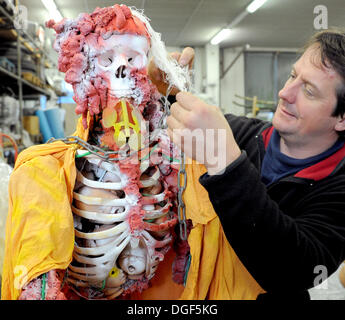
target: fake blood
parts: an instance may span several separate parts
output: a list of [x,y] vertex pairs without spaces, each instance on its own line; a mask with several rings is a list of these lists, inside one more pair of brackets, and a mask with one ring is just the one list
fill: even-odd
[[[83,114],[83,123],[85,130],[87,127],[86,115],[89,110],[91,115],[100,113],[102,109],[106,107],[107,84],[101,74],[95,76],[94,79],[86,79],[85,74],[89,69],[90,58],[95,58],[92,53],[101,49],[100,39],[112,33],[138,35],[145,36],[150,42],[150,38],[144,23],[132,14],[130,10],[127,6],[121,6],[116,4],[112,7],[100,8],[96,8],[94,12],[90,14],[83,13],[76,21],[70,21],[65,19],[57,23],[53,20],[49,20],[46,24],[47,27],[56,30],[57,36],[54,47],[59,53],[58,67],[59,71],[66,73],[65,80],[72,85],[75,93],[73,99],[77,103],[76,114]],[[151,88],[143,82],[148,82],[143,73],[140,73],[136,83],[147,97]]]
[[[66,20],[56,23],[52,20],[47,23],[47,27],[52,28],[57,32],[57,38],[53,46],[59,53],[58,67],[60,71],[65,73],[65,80],[73,86],[74,94],[74,99],[77,104],[76,113],[83,115],[83,125],[86,130],[88,124],[86,120],[88,112],[91,116],[99,115],[101,127],[97,127],[103,135],[98,141],[101,147],[107,147],[115,151],[119,148],[114,139],[118,139],[118,134],[112,124],[119,124],[118,119],[124,122],[119,111],[116,118],[113,114],[119,100],[124,100],[138,111],[140,115],[132,113],[130,108],[125,109],[127,127],[140,117],[149,122],[151,132],[158,128],[163,111],[158,90],[149,80],[146,69],[147,55],[150,39],[145,24],[133,15],[128,7],[116,5],[107,8],[96,8],[92,14],[81,14],[77,20]],[[118,162],[119,169],[128,181],[123,188],[124,193],[128,199],[129,211],[126,217],[130,230],[130,235],[135,238],[141,238],[143,232],[149,231],[157,237],[142,238],[145,243],[149,261],[146,272],[146,277],[134,282],[131,277],[123,287],[123,295],[136,291],[140,292],[147,288],[149,278],[154,275],[156,264],[164,258],[164,254],[171,248],[168,244],[172,239],[168,235],[177,222],[177,217],[170,214],[156,219],[144,219],[147,212],[143,209],[145,205],[159,208],[165,206],[164,210],[176,212],[177,176],[177,169],[170,164],[164,164],[162,154],[169,158],[171,149],[170,140],[163,134],[156,136],[150,147],[139,152],[148,154],[153,142],[161,145],[156,151],[158,155],[152,154],[150,160],[150,166],[159,166],[160,174],[159,183],[164,185],[164,195],[158,204],[155,196],[145,196],[141,192],[141,173],[140,163],[133,164],[129,158]],[[180,245],[177,260],[174,266],[174,273],[180,273],[179,284],[184,268],[187,254],[189,247],[187,243],[184,246]],[[137,52],[143,52],[134,65],[135,56],[130,56],[131,51],[126,49],[131,43]],[[118,75],[127,79],[128,88],[122,85]],[[121,52],[118,40],[119,36],[125,36]],[[125,57],[127,61],[116,64],[117,59]],[[128,90],[130,94],[117,95],[117,92]],[[127,35],[138,35],[136,42]],[[90,132],[95,129],[90,121]],[[130,66],[129,59],[134,60]],[[106,60],[110,61],[109,67]],[[124,67],[128,67],[124,73]],[[172,153],[173,159],[176,154]]]

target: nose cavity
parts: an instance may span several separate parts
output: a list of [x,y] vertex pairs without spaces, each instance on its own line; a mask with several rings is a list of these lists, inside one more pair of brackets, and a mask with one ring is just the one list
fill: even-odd
[[126,66],[124,65],[122,65],[118,67],[116,71],[115,76],[117,78],[125,78],[126,76],[125,72],[126,68]]

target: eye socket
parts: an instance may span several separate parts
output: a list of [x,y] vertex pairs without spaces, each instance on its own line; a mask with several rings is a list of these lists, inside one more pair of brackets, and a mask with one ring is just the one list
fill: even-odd
[[105,67],[109,67],[113,62],[113,53],[112,51],[108,51],[98,56],[98,62],[101,66]]
[[129,60],[127,60],[129,64],[132,68],[136,68],[140,69],[144,67],[146,62],[145,61],[145,57],[144,57],[140,54],[136,53],[132,53],[128,59]]

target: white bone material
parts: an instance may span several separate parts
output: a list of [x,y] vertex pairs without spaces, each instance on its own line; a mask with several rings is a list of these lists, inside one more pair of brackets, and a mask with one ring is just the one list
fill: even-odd
[[74,191],[73,195],[74,199],[78,200],[86,204],[95,205],[101,205],[114,207],[115,206],[123,206],[125,207],[129,205],[128,198],[116,199],[106,199],[98,197],[93,197],[85,196]]
[[[73,260],[68,269],[68,276],[69,282],[77,287],[100,286],[101,282],[109,278],[110,271],[115,267],[120,267],[122,277],[131,281],[140,279],[145,276],[150,279],[154,276],[156,268],[163,257],[162,253],[157,252],[154,248],[162,248],[171,242],[171,235],[160,241],[156,240],[146,230],[136,231],[131,229],[129,222],[132,207],[140,204],[145,213],[142,217],[143,221],[158,219],[167,215],[171,206],[168,200],[162,208],[156,204],[168,199],[166,190],[157,194],[143,195],[139,198],[133,194],[126,194],[122,189],[127,185],[129,180],[127,176],[121,172],[117,164],[103,161],[93,155],[87,155],[80,161],[84,161],[81,168],[82,172],[78,170],[76,188],[73,194],[74,200],[72,207],[75,223],[75,233],[76,241],[73,256]],[[141,181],[139,179],[137,188],[148,188],[143,190],[148,192],[157,186],[160,176],[160,172],[157,166],[155,172],[148,178],[143,175]],[[83,225],[85,221],[94,226],[92,231],[83,230]],[[119,199],[119,193],[123,192],[123,197]],[[146,164],[140,169],[147,170]],[[115,281],[122,282],[121,277]],[[78,154],[84,154],[80,150]]]
[[[147,157],[139,160],[137,169],[138,179],[134,180],[121,171],[118,163],[105,161],[93,154],[89,154],[84,150],[78,150],[77,154],[82,157],[76,179],[76,186],[73,193],[73,199],[72,210],[75,222],[75,246],[73,254],[73,260],[68,269],[68,281],[78,287],[102,287],[102,283],[109,282],[111,271],[117,268],[121,268],[118,276],[112,281],[119,286],[126,283],[127,287],[134,280],[140,281],[144,277],[151,279],[154,275],[158,264],[162,260],[172,238],[170,234],[158,237],[163,240],[157,240],[147,231],[142,229],[145,225],[145,219],[150,224],[150,228],[155,225],[153,220],[164,218],[172,205],[169,198],[171,193],[164,189],[160,170],[157,166],[150,169],[150,175],[144,173],[152,165]],[[142,93],[135,85],[133,76],[137,70],[146,66],[147,60],[148,43],[145,38],[131,35],[122,36],[116,35],[109,35],[100,44],[103,48],[102,52],[96,53],[92,63],[94,67],[94,73],[102,73],[102,77],[108,82],[110,95],[120,98],[125,97],[132,97],[139,106]],[[128,42],[132,42],[135,51],[127,50]],[[124,190],[131,190],[132,187],[137,188],[137,192],[127,194]],[[112,296],[118,296],[123,290],[120,286]],[[141,125],[144,121],[141,114],[136,114]],[[136,207],[135,215],[133,223],[131,214],[134,207]],[[150,149],[149,157],[156,146]],[[128,183],[136,184],[129,188]],[[164,206],[160,208],[160,204],[164,201]],[[151,144],[156,139],[150,139]],[[114,42],[117,46],[114,51]]]
[[106,79],[109,84],[109,88],[110,94],[118,98],[127,97],[132,97],[137,94],[134,78],[131,75],[138,70],[146,67],[148,61],[147,56],[149,48],[148,40],[143,36],[124,34],[126,35],[113,34],[107,39],[102,39],[99,43],[103,50],[99,52],[95,61],[95,73],[97,74],[102,73],[102,76]]
[[82,232],[75,230],[75,235],[80,238],[85,239],[100,240],[108,238],[115,236],[119,233],[125,231],[129,232],[129,228],[128,223],[124,221],[112,228],[107,230],[96,232],[92,232],[88,233]]
[[147,257],[146,250],[142,244],[132,246],[131,241],[120,255],[118,261],[118,263],[122,270],[128,274],[130,279],[138,278],[136,276],[142,275],[146,270],[146,263]]
[[[105,283],[107,287],[113,271],[118,270],[121,256],[121,264],[124,270],[120,271],[114,281],[116,289],[109,298],[113,298],[132,285],[133,280],[141,281],[139,277],[146,277],[145,281],[153,277],[158,264],[162,260],[172,238],[170,233],[156,240],[152,235],[152,230],[162,230],[160,223],[153,221],[145,222],[145,220],[165,218],[171,206],[172,196],[158,168],[149,178],[140,177],[151,165],[149,160],[143,159],[133,167],[138,175],[137,180],[123,173],[116,162],[107,162],[83,150],[78,150],[77,155],[82,156],[77,177],[73,197],[72,211],[74,216],[75,238],[75,246],[73,254],[73,260],[68,269],[68,281],[78,287],[92,287],[101,288]],[[133,34],[119,34],[110,30],[101,37],[86,36],[83,54],[87,57],[80,81],[72,86],[78,101],[89,101],[89,88],[95,88],[98,80],[107,88],[105,100],[108,108],[113,101],[124,98],[134,107],[132,113],[142,126],[145,122],[140,110],[145,107],[149,96],[153,103],[159,103],[159,95],[149,83],[145,86],[141,87],[142,72],[147,66],[150,44],[157,65],[163,69],[172,83],[181,89],[188,87],[181,78],[181,68],[171,68],[176,65],[168,59],[164,46],[157,33],[153,32],[148,21],[137,10],[132,10],[147,26],[150,37],[150,42],[145,37]],[[150,145],[159,140],[158,125],[163,114],[162,108],[157,108],[152,115],[156,122],[150,120],[150,126],[154,133],[141,129],[141,140],[146,146],[149,139]],[[58,52],[65,41],[70,36],[79,20],[65,21],[65,30],[58,35],[54,46]],[[137,135],[131,135],[128,141],[129,146],[141,145],[136,143]],[[150,222],[150,232],[143,229]],[[121,150],[121,155],[126,155],[125,150]],[[161,204],[164,200],[164,207],[158,208]],[[170,148],[170,140],[166,144]],[[75,287],[71,287],[79,294]],[[102,110],[106,107],[102,104]]]
[[158,169],[157,169],[153,175],[149,178],[144,180],[140,180],[141,184],[141,187],[150,187],[156,184],[160,176],[160,173]]
[[72,212],[80,217],[93,221],[96,223],[105,224],[112,224],[116,222],[120,222],[124,220],[128,213],[128,210],[125,210],[124,212],[116,214],[104,214],[96,212],[92,212],[79,209],[72,205]]
[[112,183],[103,182],[95,181],[89,179],[85,177],[78,171],[77,176],[77,181],[80,182],[85,185],[94,188],[104,189],[113,190],[122,190],[123,188],[123,187],[120,182],[119,184],[118,182]]

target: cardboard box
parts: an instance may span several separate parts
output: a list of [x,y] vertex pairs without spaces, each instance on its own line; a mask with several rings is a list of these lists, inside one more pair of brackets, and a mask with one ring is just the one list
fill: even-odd
[[40,134],[39,119],[37,116],[24,116],[23,119],[23,125],[25,130],[31,135],[36,135]]

